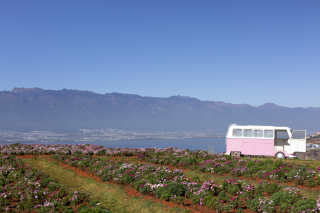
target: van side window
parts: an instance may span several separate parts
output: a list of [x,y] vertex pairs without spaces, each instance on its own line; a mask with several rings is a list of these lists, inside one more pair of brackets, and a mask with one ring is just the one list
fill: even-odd
[[256,137],[263,137],[263,130],[254,130],[253,132],[253,136]]
[[264,130],[264,137],[267,138],[273,138],[273,130]]
[[242,129],[233,129],[233,136],[236,137],[242,137]]
[[253,133],[252,129],[244,129],[243,132],[243,136],[246,137],[252,137]]
[[279,139],[289,139],[289,135],[288,135],[287,131],[283,130],[277,130],[276,133],[276,138]]

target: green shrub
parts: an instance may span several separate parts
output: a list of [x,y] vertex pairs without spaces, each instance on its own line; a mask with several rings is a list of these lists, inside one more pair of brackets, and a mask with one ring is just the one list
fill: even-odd
[[285,213],[289,212],[290,208],[291,208],[292,204],[284,203],[279,205],[281,206],[280,207],[279,212],[281,213]]
[[252,167],[256,165],[256,163],[254,162],[255,161],[249,160],[246,165],[248,167]]
[[102,174],[101,181],[103,181],[103,182],[112,180],[112,175],[108,174],[104,174],[103,176]]
[[143,186],[139,188],[139,192],[143,194],[148,194],[151,190],[149,186]]
[[294,205],[293,203],[294,210],[293,208],[293,212],[296,212],[307,211],[308,209],[313,210],[313,209],[317,209],[317,205],[315,204],[317,204],[316,200],[309,198],[305,198],[307,199],[301,199],[297,202]]
[[229,195],[237,195],[237,192],[241,190],[240,189],[238,185],[228,185],[227,191],[231,194]]
[[146,184],[146,181],[141,180],[134,183],[134,187],[138,192],[140,188]]
[[[169,200],[169,198],[176,196],[184,196],[186,191],[186,185],[184,185],[180,183],[169,183],[168,186],[164,187],[160,187],[153,190],[153,193],[161,199],[165,200]],[[191,195],[190,197],[192,197]]]
[[194,205],[199,205],[200,201],[200,197],[198,196],[191,196],[191,201],[192,201]]
[[256,188],[255,194],[258,195],[262,195],[264,191],[264,187],[262,183],[259,183]]
[[293,180],[295,180],[295,184],[298,185],[304,185],[304,178],[302,177],[297,177]]
[[264,191],[268,193],[270,195],[271,195],[280,190],[281,187],[276,183],[272,182],[273,183],[269,183],[264,186]]
[[272,165],[273,169],[274,170],[280,169],[279,168],[279,167],[282,163],[283,165],[283,161],[278,159],[278,161],[277,159],[274,163],[273,161],[273,167]]
[[316,183],[312,177],[308,179],[307,180],[307,187],[311,188],[316,187]]
[[274,205],[279,205],[281,203],[285,201],[285,195],[288,193],[282,192],[278,192],[274,193],[271,197],[271,200],[274,200],[272,201],[276,204]]
[[280,177],[280,182],[286,183],[287,181],[288,180],[284,177]]
[[221,191],[218,195],[218,199],[224,202],[227,202],[228,199],[230,199],[230,197],[225,191]]
[[175,196],[177,197],[173,197],[173,198],[169,200],[172,201],[175,203],[180,204],[184,204],[184,202],[185,198],[182,196]]
[[193,194],[191,191],[186,191],[186,196],[187,198],[191,198]]
[[187,186],[183,184],[179,183],[169,183],[167,187],[164,188],[167,188],[168,191],[174,195],[179,196],[184,196],[187,188]]
[[242,208],[238,208],[236,213],[244,213],[244,212]]
[[208,208],[213,209],[219,204],[217,198],[212,196],[205,196],[203,200],[204,206],[205,204]]
[[232,211],[235,207],[231,204],[227,204],[229,205],[224,206],[224,211],[228,212],[228,213]]
[[136,179],[132,176],[131,176],[127,173],[125,173],[121,178],[122,181],[127,185],[128,185]]
[[256,198],[255,198],[249,202],[250,204],[249,205],[249,209],[254,212],[257,212],[259,210],[259,206],[260,202],[258,197]]

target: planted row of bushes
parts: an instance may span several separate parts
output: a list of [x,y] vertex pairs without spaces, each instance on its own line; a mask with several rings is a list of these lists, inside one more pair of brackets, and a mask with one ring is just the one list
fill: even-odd
[[108,213],[109,211],[97,205],[98,201],[89,199],[89,195],[85,193],[77,191],[71,191],[59,184],[53,181],[49,175],[26,165],[19,159],[14,156],[10,156],[0,155],[0,212],[84,212]]
[[181,167],[208,173],[214,173],[220,175],[228,173],[234,176],[252,178],[258,177],[266,180],[286,182],[294,181],[298,185],[305,185],[309,187],[314,187],[320,184],[320,180],[316,182],[314,177],[319,173],[316,168],[309,166],[301,165],[293,163],[286,163],[281,160],[274,161],[270,159],[264,160],[255,160],[249,157],[239,158],[220,154],[216,155],[210,155],[203,151],[191,152],[187,155],[177,155],[176,153],[161,155],[154,153],[146,153],[139,155],[140,159],[143,159],[148,162],[164,165],[168,165]]
[[185,177],[182,170],[171,170],[165,167],[156,166],[148,164],[129,164],[125,162],[119,162],[87,156],[75,155],[70,156],[54,155],[53,158],[57,160],[89,172],[101,177],[102,181],[112,181],[118,184],[132,185],[138,191],[143,194],[152,194],[163,200],[172,201],[179,203],[183,203],[186,198],[190,199],[195,204],[207,206],[209,208],[229,212],[235,209],[239,212],[246,208],[253,211],[266,212],[276,212],[277,207],[282,212],[291,212],[316,211],[320,210],[320,202],[313,199],[305,198],[300,190],[296,188],[283,188],[276,183],[261,182],[255,186],[247,181],[243,181],[235,179],[226,179],[220,185],[212,180],[203,183],[193,182]]
[[170,147],[162,149],[156,148],[112,148],[94,145],[86,144],[71,145],[65,144],[66,145],[58,144],[50,144],[46,145],[42,144],[23,144],[15,143],[17,144],[5,145],[0,145],[0,154],[11,155],[27,155],[50,154],[61,154],[66,155],[77,154],[90,155],[113,156],[136,156],[142,153],[156,153],[160,154],[169,153],[173,154],[174,153],[180,153],[184,152],[186,153],[191,152],[187,149],[182,149],[174,148]]
[[7,154],[51,154],[72,155],[76,154],[89,155],[116,156],[138,156],[139,160],[144,160],[148,162],[164,165],[170,165],[194,170],[198,170],[202,172],[213,173],[221,175],[228,173],[234,176],[242,176],[251,178],[258,177],[267,180],[286,182],[294,182],[298,185],[305,185],[309,187],[314,187],[320,184],[320,181],[316,182],[314,176],[320,172],[315,168],[308,166],[291,163],[285,163],[281,160],[273,161],[271,159],[263,160],[255,160],[249,157],[243,158],[237,158],[222,154],[212,155],[205,151],[199,150],[195,151],[191,151],[187,149],[181,149],[170,147],[162,149],[156,148],[106,148],[102,146],[88,145],[90,144],[82,145],[53,145],[31,144],[15,144],[11,145],[0,145],[0,153]]

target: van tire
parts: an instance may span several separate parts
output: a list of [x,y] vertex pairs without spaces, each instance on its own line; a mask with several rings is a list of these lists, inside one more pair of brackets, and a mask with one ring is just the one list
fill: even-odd
[[276,158],[279,159],[285,159],[285,155],[281,152],[277,152],[279,153],[276,153]]
[[231,156],[236,157],[240,157],[241,156],[241,152],[237,151],[232,151],[231,154]]

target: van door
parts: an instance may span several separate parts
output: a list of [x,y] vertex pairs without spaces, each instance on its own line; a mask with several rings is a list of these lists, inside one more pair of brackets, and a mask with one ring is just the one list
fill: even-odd
[[290,140],[291,154],[295,152],[306,152],[306,130],[294,130],[292,134],[292,136]]
[[288,142],[289,136],[287,130],[275,130],[275,134],[274,149],[276,151],[285,151],[289,153],[290,151],[290,146]]

